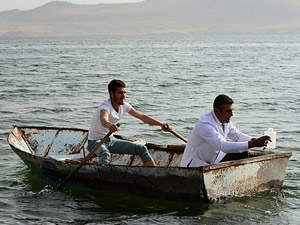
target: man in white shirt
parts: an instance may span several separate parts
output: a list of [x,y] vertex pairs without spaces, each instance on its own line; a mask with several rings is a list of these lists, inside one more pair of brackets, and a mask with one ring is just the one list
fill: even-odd
[[[258,138],[252,138],[247,135],[242,133],[232,124],[230,120],[233,115],[233,100],[229,97],[223,94],[216,97],[213,104],[213,110],[201,117],[194,127],[188,139],[181,162],[181,167],[196,167],[214,164],[224,161],[245,158],[248,156],[248,149],[254,147],[259,147],[266,146],[271,137],[267,136],[263,136]],[[227,141],[229,138],[231,142]]]
[[[127,113],[141,120],[145,123],[159,126],[165,131],[171,131],[172,127],[168,124],[165,124],[157,120],[134,109],[130,104],[125,101],[126,95],[126,86],[124,82],[120,80],[113,80],[109,83],[108,88],[110,98],[99,106],[93,115],[90,126],[88,136],[88,145],[87,149],[91,152],[97,144],[110,131],[113,133],[118,131],[120,128],[116,125],[119,120]],[[149,153],[147,147],[143,145],[138,144],[123,140],[115,139],[112,134],[109,139],[99,148],[96,154],[99,158],[99,162],[102,164],[108,164],[110,160],[110,153],[127,154],[132,154],[140,156],[145,166],[155,166],[155,162]]]

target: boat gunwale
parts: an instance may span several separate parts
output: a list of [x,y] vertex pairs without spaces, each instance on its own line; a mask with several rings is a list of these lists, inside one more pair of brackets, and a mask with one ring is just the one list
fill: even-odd
[[[145,142],[145,146],[149,149],[155,149],[167,152],[179,153],[183,153],[185,145],[183,144],[184,145],[177,144],[179,145],[164,145],[156,144],[148,142]],[[13,128],[14,128],[10,133],[14,133],[13,132],[15,128],[22,129],[28,129],[47,130],[51,130],[64,131],[62,130],[72,131],[76,132],[77,131],[89,133],[87,129],[77,128],[60,127],[36,126],[18,126],[14,125]],[[113,136],[118,139],[130,141],[134,142],[138,140],[126,137],[120,135],[116,135],[114,134]],[[27,141],[27,138],[24,140]]]
[[62,127],[50,126],[21,126],[13,125],[13,128],[26,129],[32,129],[47,130],[47,129],[50,130],[68,130],[79,131],[88,132],[88,130],[87,129],[79,128]]
[[[238,160],[227,161],[225,162],[219,162],[221,163],[205,166],[203,167],[203,171],[205,172],[227,168],[231,166],[238,166],[255,163],[264,161],[268,161],[272,159],[286,158],[290,158],[292,156],[292,152],[269,152],[263,153],[262,151],[263,154],[247,158]],[[250,150],[250,156],[252,152],[251,152]],[[257,152],[253,152],[254,154],[255,153]]]

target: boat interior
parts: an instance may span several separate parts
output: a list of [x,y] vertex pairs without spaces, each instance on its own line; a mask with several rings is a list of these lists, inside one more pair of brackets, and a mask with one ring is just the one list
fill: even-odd
[[[86,157],[89,152],[86,150],[88,131],[81,129],[58,128],[46,127],[14,127],[13,131],[9,134],[8,141],[10,145],[17,149],[39,157],[47,157],[52,159],[74,163],[79,163],[82,158]],[[182,155],[185,145],[159,145],[148,143],[144,141],[139,141],[115,135],[116,138],[131,141],[142,145],[146,145],[150,153],[158,166],[169,167],[179,167]],[[123,154],[112,154],[110,164],[113,165],[140,166],[144,166],[139,156]],[[96,154],[95,157],[88,161],[87,163],[94,164],[99,163]]]
[[[88,131],[83,129],[60,128],[48,127],[19,127],[15,126],[11,133],[9,134],[8,141],[11,146],[17,149],[39,157],[46,157],[61,161],[65,161],[71,163],[79,163],[89,153],[86,149],[87,145]],[[128,140],[142,145],[146,145],[157,166],[166,167],[179,167],[185,145],[158,145],[141,141],[134,140],[120,136],[115,135],[116,138]],[[123,154],[112,154],[111,157],[110,165],[140,166],[144,166],[139,156]],[[269,154],[266,152],[250,152],[249,157],[259,156],[263,154]],[[98,159],[96,155],[90,160],[86,162],[89,164],[98,164]]]

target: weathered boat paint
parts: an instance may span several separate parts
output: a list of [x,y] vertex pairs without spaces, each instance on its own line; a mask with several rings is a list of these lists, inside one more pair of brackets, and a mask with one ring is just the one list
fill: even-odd
[[204,169],[204,181],[207,193],[207,198],[211,201],[216,201],[235,196],[249,196],[261,192],[274,189],[281,189],[284,179],[286,169],[288,164],[288,160],[292,153],[281,153],[279,154],[269,154],[262,157],[253,157],[249,159],[237,160],[239,161],[226,162],[214,165]]
[[[112,154],[111,161],[108,165],[99,165],[97,160],[90,161],[79,170],[71,179],[70,183],[91,188],[102,189],[124,190],[145,195],[169,198],[187,198],[196,200],[201,199],[213,202],[232,197],[237,197],[251,195],[264,191],[282,188],[285,173],[291,153],[251,153],[251,157],[247,159],[225,162],[214,165],[196,168],[185,168],[179,167],[185,145],[157,145],[139,141],[139,144],[146,144],[158,167],[144,167],[141,160],[138,156]],[[58,182],[65,178],[77,165],[84,156],[87,142],[87,131],[82,129],[59,128],[49,127],[15,127],[8,136],[8,141],[11,147],[33,173]]]

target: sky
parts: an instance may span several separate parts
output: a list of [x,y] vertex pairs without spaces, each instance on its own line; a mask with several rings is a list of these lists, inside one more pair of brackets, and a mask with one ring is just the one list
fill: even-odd
[[[38,7],[54,0],[0,0],[0,11],[10,10],[13,9],[26,10]],[[70,2],[76,4],[91,4],[106,3],[104,4],[113,3],[117,3],[136,2],[140,2],[144,0],[65,0],[63,1]]]

